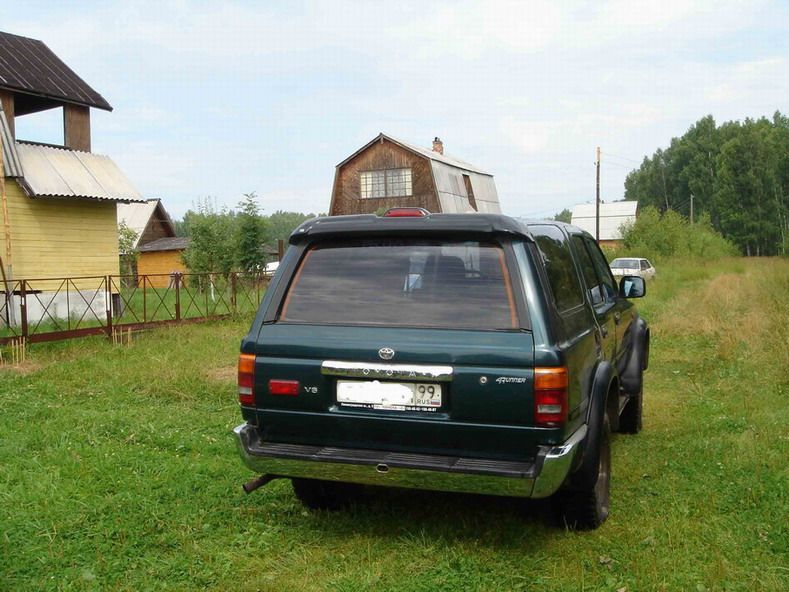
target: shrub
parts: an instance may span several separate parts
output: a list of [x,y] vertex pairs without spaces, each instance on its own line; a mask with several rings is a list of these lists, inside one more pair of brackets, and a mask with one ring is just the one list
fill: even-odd
[[669,210],[662,214],[654,207],[650,206],[643,209],[634,223],[624,224],[622,230],[624,250],[617,252],[617,256],[625,256],[629,254],[656,259],[675,256],[709,259],[738,255],[738,249],[713,228],[708,215],[704,215],[692,226],[688,219],[673,210]]

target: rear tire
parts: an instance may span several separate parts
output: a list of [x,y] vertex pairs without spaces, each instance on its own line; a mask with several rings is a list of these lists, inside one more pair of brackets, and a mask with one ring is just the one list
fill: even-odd
[[346,507],[358,498],[361,492],[361,486],[355,484],[299,478],[292,478],[292,484],[294,493],[304,506],[312,510],[326,510],[335,511]]
[[586,451],[597,463],[597,473],[594,479],[583,478],[583,482],[569,486],[568,488],[557,493],[555,500],[560,519],[569,530],[590,530],[599,527],[606,519],[609,513],[610,495],[610,475],[611,469],[610,422],[606,414],[601,427],[601,432],[596,451]]

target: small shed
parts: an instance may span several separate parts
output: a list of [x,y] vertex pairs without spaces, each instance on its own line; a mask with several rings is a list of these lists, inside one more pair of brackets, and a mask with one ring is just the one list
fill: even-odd
[[[123,223],[137,234],[133,247],[138,253],[135,272],[137,276],[153,276],[146,279],[146,286],[159,288],[171,285],[170,276],[176,273],[186,273],[186,268],[181,256],[190,241],[185,237],[177,237],[175,227],[160,199],[150,199],[143,203],[119,204],[117,212],[118,226]],[[157,274],[168,274],[161,277]]]
[[337,165],[329,213],[335,215],[373,213],[394,207],[422,207],[434,213],[464,213],[468,212],[497,213],[501,211],[493,175],[472,164],[445,154],[443,142],[436,136],[432,148],[419,147],[381,133]]
[[186,273],[186,268],[182,258],[183,251],[187,248],[190,240],[188,237],[165,237],[148,242],[138,247],[139,255],[137,266],[138,276],[146,276],[146,287],[165,288],[172,285],[172,277],[176,274]]
[[[614,247],[620,246],[622,238],[621,228],[623,224],[627,224],[635,222],[637,216],[638,202],[634,200],[630,201],[619,201],[600,204],[600,229],[599,244]],[[592,203],[576,205],[572,211],[571,224],[589,232],[594,238],[596,230],[596,205]]]

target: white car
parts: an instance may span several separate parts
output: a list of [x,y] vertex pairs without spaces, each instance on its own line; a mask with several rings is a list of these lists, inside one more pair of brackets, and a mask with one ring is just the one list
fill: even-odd
[[616,258],[609,265],[614,276],[619,277],[627,275],[633,275],[641,277],[646,280],[652,279],[656,276],[656,271],[652,264],[646,258]]

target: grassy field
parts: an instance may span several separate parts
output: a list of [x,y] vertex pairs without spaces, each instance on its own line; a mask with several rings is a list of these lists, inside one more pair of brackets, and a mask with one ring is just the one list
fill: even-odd
[[334,514],[307,512],[298,504],[287,482],[277,481],[247,497],[239,485],[252,476],[239,462],[229,430],[240,421],[234,394],[234,367],[238,343],[248,323],[231,322],[169,328],[143,333],[130,346],[114,346],[99,338],[32,346],[25,366],[0,369],[0,590],[391,590],[784,590],[789,588],[787,497],[789,454],[789,260],[731,260],[710,264],[664,262],[641,308],[652,324],[653,346],[645,393],[645,430],[638,436],[615,436],[613,449],[612,512],[606,524],[595,532],[569,533],[553,524],[547,503],[405,491],[375,492],[354,508]]

